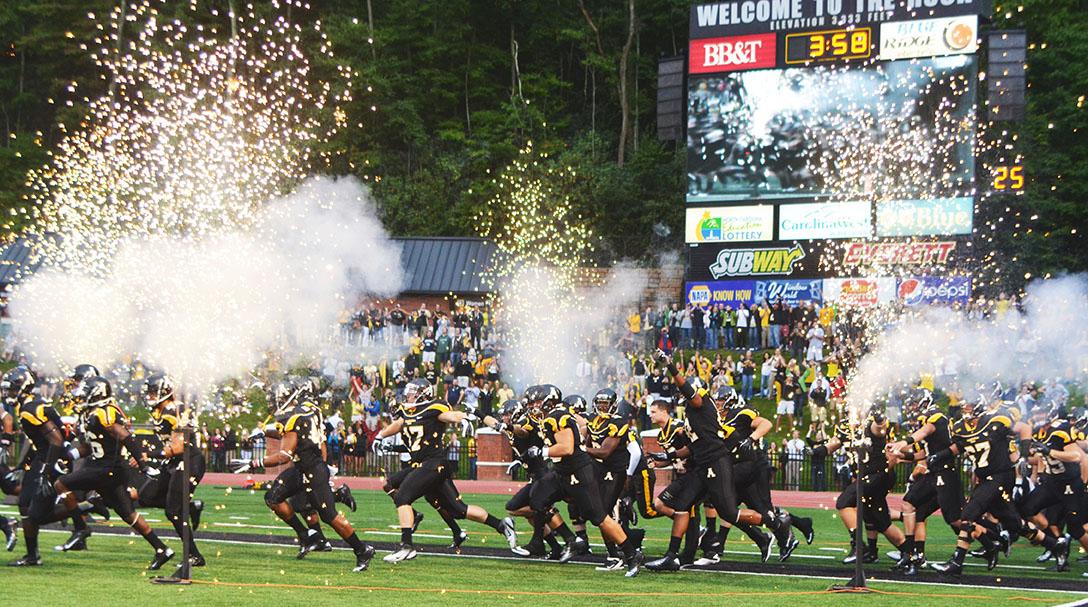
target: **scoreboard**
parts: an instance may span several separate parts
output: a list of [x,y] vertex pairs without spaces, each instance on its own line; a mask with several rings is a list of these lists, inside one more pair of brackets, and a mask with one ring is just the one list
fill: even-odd
[[[733,259],[729,251],[792,251],[796,245],[810,252],[830,245],[881,241],[893,248],[957,242],[972,237],[977,189],[1016,192],[1025,186],[1022,166],[990,166],[976,179],[980,28],[993,9],[991,0],[724,0],[693,5],[690,12],[687,81],[687,241],[690,245],[688,281],[725,280],[693,269],[708,266],[705,260]],[[829,263],[804,270],[801,280],[853,272],[828,252]],[[926,284],[927,261],[904,269],[918,278],[910,285]],[[932,271],[954,272],[960,256]],[[764,277],[739,273],[728,280],[768,280]]]

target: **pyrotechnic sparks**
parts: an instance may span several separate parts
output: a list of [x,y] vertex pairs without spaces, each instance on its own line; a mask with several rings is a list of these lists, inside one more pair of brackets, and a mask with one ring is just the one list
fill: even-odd
[[319,81],[303,47],[333,56],[319,22],[306,29],[281,15],[262,16],[251,4],[230,19],[228,31],[165,16],[161,1],[147,0],[118,6],[101,25],[92,55],[110,84],[108,93],[91,102],[78,128],[70,128],[47,165],[27,176],[31,192],[28,207],[35,233],[56,233],[62,238],[44,242],[40,251],[50,265],[105,274],[121,240],[135,236],[168,235],[195,239],[252,225],[258,206],[293,187],[310,172],[315,144],[327,139],[345,120],[340,106],[351,101],[352,69],[338,66],[336,82]]

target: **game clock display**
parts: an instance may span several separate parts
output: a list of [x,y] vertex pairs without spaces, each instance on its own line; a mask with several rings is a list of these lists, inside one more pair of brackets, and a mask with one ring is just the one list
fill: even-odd
[[785,63],[790,64],[802,64],[814,62],[841,61],[871,58],[873,49],[871,28],[865,27],[797,33],[787,35],[785,41]]

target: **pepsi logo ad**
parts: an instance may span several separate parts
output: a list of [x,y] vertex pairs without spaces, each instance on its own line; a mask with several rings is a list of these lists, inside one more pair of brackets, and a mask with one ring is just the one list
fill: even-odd
[[955,276],[957,277],[916,277],[900,279],[897,291],[898,299],[904,304],[910,306],[916,306],[936,304],[952,304],[967,305],[971,294],[971,277]]

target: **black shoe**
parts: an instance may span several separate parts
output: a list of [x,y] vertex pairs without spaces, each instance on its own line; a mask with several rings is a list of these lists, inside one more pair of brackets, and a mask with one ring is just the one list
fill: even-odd
[[942,563],[935,563],[931,565],[933,569],[944,575],[958,577],[962,575],[963,571],[963,564],[962,564],[950,559],[949,561]]
[[898,572],[905,576],[912,577],[917,576],[919,570],[914,561],[908,561],[906,564],[898,569]]
[[645,564],[646,569],[657,572],[679,571],[682,565],[676,555],[670,552],[665,554],[662,558],[651,561]]
[[417,531],[421,523],[424,519],[424,513],[417,511],[413,511],[413,519],[412,530],[413,534]]
[[1010,535],[1010,534],[1007,530],[1001,529],[998,534],[998,539],[999,545],[1006,559],[1010,558],[1011,546],[1014,540]]
[[355,553],[356,559],[356,565],[353,569],[353,572],[360,572],[368,569],[369,563],[375,554],[375,549],[367,543],[361,551]]
[[757,536],[763,539],[761,540],[753,538],[753,539],[760,551],[761,557],[761,562],[765,563],[768,562],[772,552],[772,538],[761,532]]
[[149,571],[158,571],[163,565],[169,561],[175,556],[175,552],[171,548],[167,548],[161,551],[157,551],[154,558],[147,568]]
[[971,557],[983,559],[987,558],[988,551],[984,548],[980,548],[973,550],[968,553]]
[[193,500],[190,505],[190,517],[192,528],[193,530],[199,529],[199,525],[204,507],[204,502],[201,500]]
[[789,535],[786,545],[779,547],[779,561],[782,562],[786,561],[792,554],[800,544],[800,543],[791,532]]
[[9,567],[21,567],[40,566],[42,563],[42,558],[38,555],[25,555],[25,556],[13,562],[9,563]]
[[582,554],[587,550],[587,541],[581,538],[582,537],[575,536],[564,548],[558,560],[561,563],[567,563],[575,556]]
[[627,568],[625,575],[625,577],[630,578],[636,577],[639,573],[644,559],[643,554],[641,550],[635,550],[633,554],[625,560],[625,564]]
[[1000,553],[1000,549],[994,549],[986,553],[985,559],[987,566],[987,570],[993,570],[997,566],[998,562],[998,558]]
[[1059,572],[1069,571],[1068,559],[1070,548],[1069,539],[1064,536],[1058,540],[1053,550],[1056,566],[1056,570]]
[[190,556],[189,562],[191,567],[203,567],[206,565],[206,561],[202,554],[197,553]]
[[353,512],[355,512],[357,508],[357,504],[350,489],[345,483],[340,486],[334,493],[335,501],[344,504]]
[[805,537],[806,544],[811,545],[815,539],[813,523],[812,519],[807,517],[791,517],[792,521],[796,524],[797,529],[802,532],[804,539]]
[[459,552],[462,545],[467,541],[468,537],[467,533],[462,530],[459,534],[453,537],[453,541],[447,548]]
[[17,535],[15,523],[13,520],[3,525],[3,529],[0,529],[5,536],[6,550],[10,552],[14,550],[17,542]]
[[79,551],[87,549],[86,539],[91,536],[91,532],[86,529],[81,530],[74,530],[68,539],[61,545],[54,547],[58,551]]
[[316,543],[317,544],[314,551],[321,552],[333,552],[333,547],[331,543],[328,539],[324,538],[320,538]]
[[1035,559],[1037,563],[1043,563],[1053,558],[1053,554],[1051,550],[1047,549]]
[[863,564],[873,564],[879,562],[879,553],[875,550],[866,550],[863,556]]
[[547,555],[548,551],[543,541],[532,540],[523,547],[528,553],[528,557],[540,558]]
[[304,559],[309,553],[317,550],[321,540],[309,538],[301,543],[300,544],[298,552],[296,556],[297,559]]
[[562,557],[564,550],[564,548],[560,546],[556,546],[551,548],[549,552],[546,556],[546,560],[553,561],[559,561]]
[[109,509],[100,495],[95,494],[87,498],[87,502],[91,505],[91,509],[87,511],[100,516],[105,520],[109,521],[111,517]]

